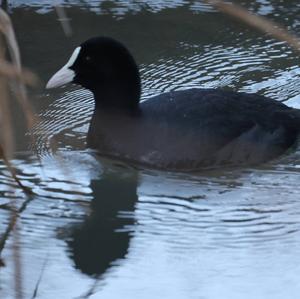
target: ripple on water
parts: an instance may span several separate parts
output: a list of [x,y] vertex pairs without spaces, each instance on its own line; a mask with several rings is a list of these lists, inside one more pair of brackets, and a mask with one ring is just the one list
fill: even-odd
[[[61,5],[67,8],[75,5],[81,8],[103,15],[112,15],[116,17],[122,17],[129,13],[137,13],[146,10],[150,12],[155,13],[162,11],[160,10],[175,8],[182,6],[189,6],[191,10],[196,11],[208,12],[213,10],[210,6],[200,1],[195,1],[195,3],[189,3],[192,1],[182,0],[148,0],[144,1],[140,0],[122,0],[106,1],[96,0],[82,1],[78,2],[73,0],[71,1],[59,0],[61,1],[56,1],[56,5]],[[37,9],[37,12],[44,14],[49,12],[53,10],[53,1],[43,1],[42,6],[40,1],[31,0],[29,1],[10,1],[8,5],[12,8],[29,6]]]
[[[96,287],[92,298],[214,298],[295,298],[300,290],[298,279],[300,274],[299,261],[300,216],[299,189],[299,151],[256,169],[216,171],[198,175],[170,174],[149,171],[139,172],[136,181],[128,181],[128,187],[122,195],[113,193],[125,185],[119,184],[117,176],[112,186],[109,178],[106,186],[101,167],[89,151],[81,151],[85,145],[85,136],[93,109],[93,99],[90,93],[81,89],[64,89],[50,95],[54,102],[40,114],[42,121],[32,131],[36,139],[34,147],[42,158],[42,163],[26,155],[14,161],[24,185],[33,187],[36,195],[20,216],[19,228],[21,240],[25,293],[30,298],[46,263],[39,291],[40,298],[75,298],[89,289],[94,281],[76,259],[82,252],[78,253],[75,242],[86,243],[90,247],[99,240],[100,245],[92,265],[105,256],[107,248],[115,256],[107,261],[107,267],[101,273],[102,284]],[[296,56],[281,43],[252,35],[246,30],[232,30],[232,25],[221,32],[228,37],[226,42],[211,40],[208,45],[199,38],[199,43],[178,42],[178,51],[173,54],[162,52],[157,60],[141,64],[141,72],[144,88],[143,99],[171,90],[196,87],[213,88],[219,87],[263,94],[297,106],[299,85],[299,68]],[[100,1],[82,1],[79,5],[105,15],[124,16],[128,12],[144,10],[155,12],[163,9],[186,5],[194,12],[213,11],[200,1],[110,1],[111,7],[99,6]],[[21,191],[15,188],[15,184],[4,166],[0,163],[0,234],[4,232],[10,217],[11,200],[15,200],[19,208],[26,199]],[[9,297],[13,288],[13,238],[9,238],[3,257],[8,266],[2,270],[0,286]],[[281,2],[275,7],[271,0],[258,1],[244,1],[251,9],[265,15],[279,16],[289,4]],[[62,152],[59,161],[53,159],[51,148],[54,142]],[[88,262],[87,256],[92,256],[93,251],[83,246],[83,262]],[[85,236],[78,240],[72,234],[74,227]],[[299,23],[295,20],[289,23],[297,32]],[[300,8],[295,7],[287,15],[292,17]],[[41,2],[33,1],[26,4],[39,7]],[[49,6],[44,6],[44,12],[54,9],[49,1]],[[137,197],[127,199],[126,194],[134,194],[137,189]],[[13,8],[24,1],[10,1]],[[106,212],[109,216],[101,223]],[[74,3],[62,1],[67,6]],[[115,253],[115,248],[120,248],[120,252]],[[91,234],[92,239],[84,239]],[[57,280],[57,272],[62,274]]]
[[[155,178],[150,178],[151,183],[145,183],[144,189],[151,187],[151,192],[143,193],[140,197],[136,214],[139,223],[138,230],[145,240],[153,239],[149,234],[155,236],[173,244],[179,242],[182,250],[192,248],[203,249],[203,245],[215,248],[230,247],[228,248],[259,247],[268,250],[272,243],[279,245],[286,242],[297,242],[294,234],[299,235],[300,223],[298,217],[300,210],[300,205],[296,197],[300,190],[297,184],[299,177],[299,171],[288,172],[257,170],[251,174],[242,174],[237,178],[239,185],[226,185],[226,180],[221,179],[219,184],[214,178],[210,182],[207,178],[193,184],[184,186],[180,183],[182,195],[178,200],[178,181],[167,181],[157,182]],[[155,181],[156,190],[152,189]],[[192,191],[194,195],[187,195]],[[176,188],[172,192],[172,186]]]

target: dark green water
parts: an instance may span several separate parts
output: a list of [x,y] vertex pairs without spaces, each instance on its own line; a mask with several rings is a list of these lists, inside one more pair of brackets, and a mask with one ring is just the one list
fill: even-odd
[[[85,137],[93,107],[92,95],[87,91],[70,86],[50,92],[42,89],[32,92],[31,100],[42,121],[32,130],[36,140],[33,145],[41,160],[28,151],[28,139],[19,109],[15,109],[17,139],[15,164],[25,185],[32,187],[36,195],[21,214],[18,226],[22,281],[24,298],[33,298],[37,283],[36,298],[90,298],[94,299],[135,298],[217,299],[221,298],[270,299],[296,298],[300,292],[300,219],[299,180],[300,150],[295,151],[275,161],[254,169],[219,170],[194,175],[165,173],[147,170],[139,171],[108,161],[96,160],[93,153],[85,148]],[[21,48],[24,65],[35,71],[44,82],[60,67],[64,64],[75,47],[87,38],[97,35],[109,35],[121,40],[129,47],[140,65],[143,82],[143,100],[165,91],[195,87],[219,87],[262,94],[300,108],[300,79],[299,56],[284,44],[255,31],[219,13],[199,1],[63,1],[74,34],[69,38],[65,36],[50,1],[9,1],[8,10],[12,18]],[[300,5],[295,1],[251,0],[238,2],[252,11],[275,20],[300,35]],[[5,167],[0,164],[0,235],[4,232],[8,222],[12,198],[20,207],[27,199],[14,185]],[[13,248],[16,239],[12,233],[1,255],[7,266],[0,268],[0,299],[14,298],[15,280]],[[54,139],[61,153],[58,161],[49,148]]]

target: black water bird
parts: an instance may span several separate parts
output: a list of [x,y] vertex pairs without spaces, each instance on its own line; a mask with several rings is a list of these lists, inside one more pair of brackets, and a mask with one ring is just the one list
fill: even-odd
[[288,107],[282,103],[260,95],[226,91],[219,89],[194,89],[166,92],[140,103],[141,91],[141,82],[138,68],[131,54],[123,44],[109,37],[96,37],[86,41],[76,48],[67,64],[50,79],[46,87],[51,88],[60,86],[70,82],[80,85],[94,93],[95,108],[90,125],[87,139],[89,147],[97,149],[101,155],[107,156],[155,168],[179,171],[188,171],[230,165],[251,165],[261,163],[279,156],[296,143],[299,132],[300,122],[300,114],[299,110]]

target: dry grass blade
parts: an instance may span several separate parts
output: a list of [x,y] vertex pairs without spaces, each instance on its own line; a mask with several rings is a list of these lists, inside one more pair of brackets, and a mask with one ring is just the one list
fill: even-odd
[[[19,232],[16,226],[18,217],[18,215],[24,211],[33,198],[34,197],[29,197],[22,203],[21,207],[17,210],[14,209],[11,214],[10,220],[8,225],[1,239],[0,240],[0,255],[5,246],[6,243],[9,237],[11,232],[14,230],[15,234],[14,235],[14,241],[13,245],[15,270],[15,298],[20,299],[24,298],[23,297],[22,286],[22,276],[21,265],[20,246],[19,248],[20,242],[20,237]],[[2,262],[4,264],[3,259],[2,261],[0,257],[0,263]]]
[[4,162],[6,166],[10,172],[12,177],[18,185],[24,192],[25,193],[29,195],[33,195],[33,193],[31,189],[23,185],[20,180],[19,180],[13,167],[10,162],[6,157],[3,150],[2,146],[0,144],[0,158],[3,159]]
[[[17,98],[25,113],[28,124],[31,127],[34,121],[34,115],[28,101],[24,83],[28,83],[32,85],[36,83],[37,79],[31,72],[21,70],[21,62],[19,49],[17,43],[12,25],[8,15],[0,8],[0,31],[2,32],[5,39],[1,38],[0,51],[0,90],[1,94],[0,103],[0,120],[1,136],[0,143],[1,147],[0,152],[0,158],[3,158],[8,168],[11,172],[12,176],[20,187],[28,194],[30,191],[25,188],[18,179],[9,161],[12,155],[14,146],[12,123],[9,102],[10,95],[9,94],[8,81],[14,81],[15,83],[14,88]],[[6,45],[9,50],[12,62],[12,64],[5,60],[5,55]]]
[[250,25],[250,26],[270,35],[275,38],[279,40],[283,41],[289,44],[293,48],[298,51],[300,51],[300,39],[287,31],[287,30],[276,23],[269,20],[263,17],[253,14],[245,9],[237,5],[233,4],[226,3],[222,1],[218,0],[202,0],[205,2],[213,6],[222,12],[235,18],[246,24]]
[[72,35],[72,29],[70,24],[70,20],[67,16],[65,11],[63,7],[57,5],[53,6],[55,7],[58,17],[58,21],[60,21],[63,30],[66,36],[69,37]]
[[[12,24],[8,15],[0,8],[0,30],[3,34],[5,38],[11,58],[13,66],[21,73],[21,61],[19,48],[16,39]],[[26,90],[24,85],[23,80],[19,80],[20,76],[16,76],[15,81],[14,90],[16,97],[24,112],[26,117],[27,122],[29,127],[32,127],[35,121],[33,110],[28,100]]]
[[91,296],[95,294],[96,289],[99,282],[99,276],[97,276],[94,281],[90,288],[89,288],[87,292],[82,295],[80,295],[79,297],[73,298],[76,299],[87,299],[91,297]]
[[42,268],[38,279],[32,296],[31,299],[33,299],[37,298],[38,294],[39,287],[45,270],[46,268],[46,266],[48,262],[49,252],[48,255],[46,257],[42,266]]
[[22,273],[21,260],[20,239],[20,232],[18,228],[17,227],[17,219],[15,219],[14,231],[13,240],[14,238],[13,247],[14,264],[14,268],[15,292],[15,298],[18,299],[23,299],[23,284]]
[[9,17],[5,11],[1,9],[0,10],[0,29],[1,31],[4,35],[7,41],[7,44],[13,63],[16,64],[19,69],[21,69],[21,62],[19,48],[16,39],[11,21]]
[[0,255],[4,248],[10,234],[15,228],[15,225],[19,214],[23,212],[27,207],[29,203],[33,200],[34,197],[30,196],[22,203],[22,204],[20,208],[17,211],[15,207],[13,207],[12,215],[10,219],[10,221],[5,231],[1,237],[0,242]]
[[[7,153],[12,153],[13,147],[13,137],[12,139],[13,134],[12,129],[10,116],[9,97],[9,95],[7,85],[7,79],[3,76],[1,77],[0,78],[0,91],[1,95],[0,102],[1,106],[0,113],[0,118],[1,138],[0,143],[2,147],[3,145],[2,152],[2,156],[4,156],[6,152]],[[4,60],[5,53],[4,44],[2,39],[0,36],[0,59]]]
[[11,64],[4,60],[0,60],[0,76],[2,76],[6,77],[6,79],[12,80],[16,79],[20,81],[24,84],[31,86],[36,86],[39,80],[38,80],[37,76],[30,71],[25,69],[19,70],[14,66],[11,65]]
[[[12,156],[14,145],[11,115],[9,102],[10,96],[9,82],[13,81],[14,85],[13,90],[19,103],[24,111],[29,128],[34,124],[34,115],[28,101],[24,83],[33,82],[35,81],[34,75],[27,71],[22,71],[21,64],[20,54],[12,25],[8,15],[0,8],[0,30],[3,36],[0,36],[0,111],[0,156],[4,161],[12,176],[15,181],[27,195],[32,195],[31,190],[23,185],[18,178],[9,160]],[[19,299],[23,298],[22,273],[20,242],[20,238],[19,231],[17,227],[17,221],[19,214],[33,197],[29,196],[19,211],[16,208],[16,202],[12,199],[12,210],[9,224],[5,232],[0,241],[0,254],[10,234],[14,230],[13,239],[13,248],[14,264],[15,298]],[[5,61],[6,55],[4,54],[8,48],[12,63]]]

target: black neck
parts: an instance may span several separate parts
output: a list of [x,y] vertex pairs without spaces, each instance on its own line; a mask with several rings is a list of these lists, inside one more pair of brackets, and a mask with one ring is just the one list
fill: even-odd
[[95,105],[96,109],[101,109],[120,110],[132,112],[139,110],[139,105],[141,90],[141,86],[139,78],[127,78],[120,81],[107,82],[106,84],[101,84],[101,88],[92,90],[95,100]]

